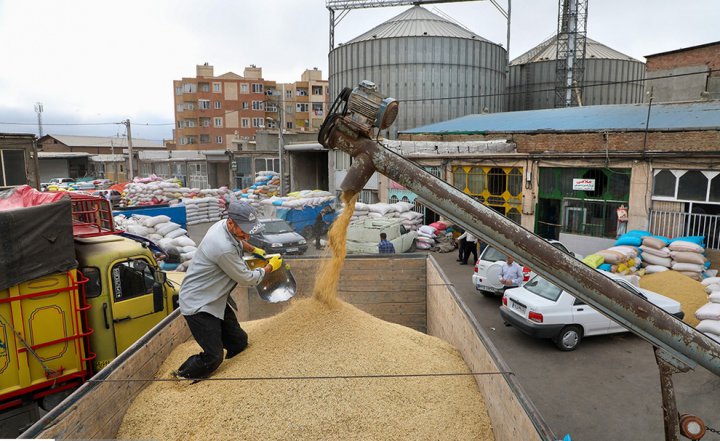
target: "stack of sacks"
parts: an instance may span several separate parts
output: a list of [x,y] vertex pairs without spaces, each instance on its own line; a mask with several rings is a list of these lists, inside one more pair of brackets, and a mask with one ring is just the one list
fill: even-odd
[[225,204],[217,198],[212,196],[202,198],[186,199],[182,200],[186,208],[187,225],[193,225],[205,222],[215,222],[221,219],[224,211]]
[[120,202],[120,207],[144,206],[171,203],[175,202],[189,193],[191,189],[181,188],[177,182],[171,181],[154,181],[146,183],[140,182],[135,182],[127,184]]
[[709,302],[698,309],[695,313],[696,318],[701,321],[695,328],[720,343],[720,277],[711,277],[705,279],[701,282],[704,286],[709,295]]
[[171,248],[176,248],[181,254],[181,264],[177,267],[176,271],[185,271],[189,265],[196,250],[196,243],[187,235],[187,231],[178,224],[170,221],[172,220],[166,215],[155,216],[133,215],[128,218],[123,215],[117,215],[114,219],[117,228],[148,239],[155,243],[166,252]]
[[[626,275],[635,273],[639,269],[641,262],[640,254],[635,247],[622,245],[612,247],[605,250],[598,251],[592,255],[586,257],[583,261],[596,268],[607,271],[619,274]],[[599,263],[601,257],[604,263]]]
[[261,171],[256,173],[255,183],[249,187],[236,192],[237,199],[259,200],[268,198],[279,193],[280,178],[279,173],[272,171]]
[[671,241],[665,237],[648,235],[642,238],[642,243],[640,248],[643,252],[643,263],[646,273],[651,274],[668,270],[672,267],[671,251],[667,246]]
[[673,239],[668,246],[672,259],[671,269],[672,269],[696,280],[702,280],[705,269],[709,267],[709,261],[704,255],[704,237],[700,236],[687,236]]
[[418,229],[418,235],[416,239],[416,249],[427,250],[433,248],[435,245],[436,230],[433,226],[423,225]]
[[275,207],[279,207],[291,209],[302,209],[306,207],[313,207],[324,204],[330,201],[334,201],[335,197],[330,192],[321,190],[303,190],[301,191],[293,192],[284,197],[272,196],[259,202],[263,205],[271,205]]
[[410,211],[415,205],[407,202],[399,202],[391,204],[385,203],[368,204],[357,202],[351,219],[354,220],[368,218],[398,218],[402,220],[405,227],[410,229],[417,230],[422,223],[423,214]]

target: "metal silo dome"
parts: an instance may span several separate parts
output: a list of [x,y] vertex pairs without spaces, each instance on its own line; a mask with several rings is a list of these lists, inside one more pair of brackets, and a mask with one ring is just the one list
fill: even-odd
[[[643,102],[645,66],[642,62],[591,39],[586,37],[586,55],[584,59],[584,79],[580,93],[583,105],[620,104],[629,104]],[[509,71],[508,91],[509,95],[508,111],[554,108],[557,46],[557,34],[522,55],[511,61]]]
[[447,120],[470,114],[504,111],[504,105],[506,52],[504,48],[483,38],[464,28],[419,6],[415,6],[332,50],[329,56],[329,77],[331,100],[345,87],[353,87],[363,80],[376,82],[379,92],[400,100],[400,113],[388,136],[395,139],[398,131]]

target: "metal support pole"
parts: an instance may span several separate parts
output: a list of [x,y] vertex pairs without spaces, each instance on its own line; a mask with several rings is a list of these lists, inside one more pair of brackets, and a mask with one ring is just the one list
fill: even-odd
[[672,379],[672,374],[680,372],[687,371],[687,367],[677,366],[673,363],[673,356],[655,346],[654,352],[660,375],[660,383],[664,421],[665,437],[665,441],[679,441],[680,437],[680,421]]
[[280,185],[280,195],[281,197],[285,196],[285,188],[284,169],[283,165],[284,157],[283,153],[284,143],[283,136],[284,124],[284,120],[283,115],[285,111],[285,86],[283,83],[282,88],[282,95],[281,99],[282,105],[279,114],[278,141],[279,163]]
[[129,119],[124,121],[125,126],[126,126],[128,146],[129,168],[128,181],[132,181],[134,177],[133,162],[133,150],[132,141],[131,128],[131,124]]

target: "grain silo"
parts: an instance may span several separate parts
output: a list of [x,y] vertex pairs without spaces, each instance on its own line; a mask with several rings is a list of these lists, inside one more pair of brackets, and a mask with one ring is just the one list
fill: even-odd
[[388,136],[394,139],[398,131],[472,114],[504,111],[504,101],[506,52],[504,48],[481,37],[462,27],[419,6],[415,6],[331,51],[329,57],[329,82],[332,101],[344,87],[353,87],[363,80],[374,81],[382,93],[400,100],[401,111]]
[[[579,91],[583,105],[620,104],[638,103],[643,102],[645,66],[642,62],[608,47],[589,38],[586,38],[586,54],[584,60],[584,79]],[[554,36],[510,62],[509,94],[508,111],[554,108],[556,76],[557,36]]]

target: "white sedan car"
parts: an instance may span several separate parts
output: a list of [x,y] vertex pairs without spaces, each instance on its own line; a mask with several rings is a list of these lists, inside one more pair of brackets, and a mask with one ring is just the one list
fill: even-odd
[[[512,326],[526,334],[539,338],[550,338],[561,351],[571,351],[578,347],[583,337],[623,332],[628,330],[562,289],[555,286],[537,274],[521,287],[507,290],[503,296],[500,313],[506,325]],[[681,320],[684,316],[679,302],[654,292],[636,287],[625,279],[612,273],[600,271],[639,296],[653,303]]]

